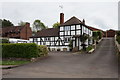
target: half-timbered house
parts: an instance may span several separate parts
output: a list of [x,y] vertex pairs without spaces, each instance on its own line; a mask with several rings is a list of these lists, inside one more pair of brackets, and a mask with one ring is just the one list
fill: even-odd
[[[51,50],[59,51],[57,50],[64,51],[68,51],[70,50],[68,44],[69,46],[70,41],[72,40],[73,45],[73,49],[76,48],[78,49],[76,50],[80,50],[81,48],[80,34],[81,35],[85,34],[84,33],[89,35],[90,38],[92,35],[92,30],[85,24],[85,20],[83,18],[83,21],[80,20],[74,16],[65,22],[63,22],[64,20],[64,15],[62,12],[60,15],[60,23],[61,23],[59,27],[60,28],[52,28],[44,29],[36,33],[35,36],[30,38],[30,41],[38,44],[39,45],[44,45],[49,46],[47,47]],[[87,46],[92,44],[92,40],[88,40],[87,38],[86,43]]]

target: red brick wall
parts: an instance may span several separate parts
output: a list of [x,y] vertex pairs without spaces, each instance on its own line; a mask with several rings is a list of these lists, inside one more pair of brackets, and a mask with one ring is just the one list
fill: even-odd
[[24,39],[28,40],[30,36],[31,38],[32,34],[32,31],[30,27],[30,24],[28,23],[26,23],[25,27],[21,30],[20,34],[20,38],[23,39]]
[[60,24],[63,24],[64,22],[64,13],[60,13]]
[[108,31],[107,32],[107,37],[114,37],[115,35],[115,31],[114,30],[110,30]]
[[104,32],[104,37],[114,37],[116,32],[117,31],[111,30],[106,30],[108,31]]

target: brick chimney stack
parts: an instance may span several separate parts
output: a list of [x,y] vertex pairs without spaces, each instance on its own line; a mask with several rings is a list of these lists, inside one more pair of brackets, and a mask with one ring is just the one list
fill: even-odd
[[25,26],[30,27],[30,23],[26,22]]
[[29,37],[32,36],[32,32],[30,27],[30,23],[28,22],[26,22],[24,30],[25,30],[24,39],[29,40]]
[[60,13],[60,24],[63,24],[64,22],[64,13]]

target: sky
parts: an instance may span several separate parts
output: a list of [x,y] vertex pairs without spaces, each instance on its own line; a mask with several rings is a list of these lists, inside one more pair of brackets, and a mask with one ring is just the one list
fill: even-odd
[[[15,2],[17,1],[9,2],[5,1],[5,2],[0,3],[1,9],[0,13],[1,15],[0,17],[3,19],[7,19],[11,21],[14,25],[18,25],[19,21],[30,22],[32,28],[33,21],[37,19],[41,20],[44,24],[50,28],[52,28],[52,25],[57,22],[59,22],[60,13],[63,12],[64,14],[64,21],[66,21],[72,17],[74,16],[81,20],[85,19],[87,25],[104,30],[113,29],[117,30],[118,28],[118,2],[110,1],[112,2],[105,1],[107,2],[95,2],[97,1],[87,2],[88,1],[84,2],[70,1],[63,2],[59,1],[47,2],[28,2]],[[62,9],[58,6],[62,5],[63,7],[63,9]]]

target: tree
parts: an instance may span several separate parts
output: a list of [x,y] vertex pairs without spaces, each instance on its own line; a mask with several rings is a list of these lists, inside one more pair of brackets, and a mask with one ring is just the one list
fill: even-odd
[[80,40],[82,44],[80,45],[82,46],[84,51],[86,51],[86,47],[87,45],[85,43],[86,41],[89,37],[90,36],[85,33],[82,34],[84,35],[80,35]]
[[102,38],[102,32],[100,31],[94,31],[93,34],[93,39],[94,43],[98,43],[98,40]]
[[53,24],[53,28],[57,28],[61,25],[59,24],[61,23],[57,22]]
[[35,31],[36,32],[40,30],[45,29],[47,28],[44,23],[43,23],[39,20],[35,20],[33,24],[33,31]]
[[17,24],[20,26],[25,26],[26,22],[21,21]]
[[13,23],[8,20],[4,19],[0,21],[2,21],[2,27],[5,27],[14,26]]
[[101,31],[97,31],[99,38],[100,40],[102,37],[102,32]]

